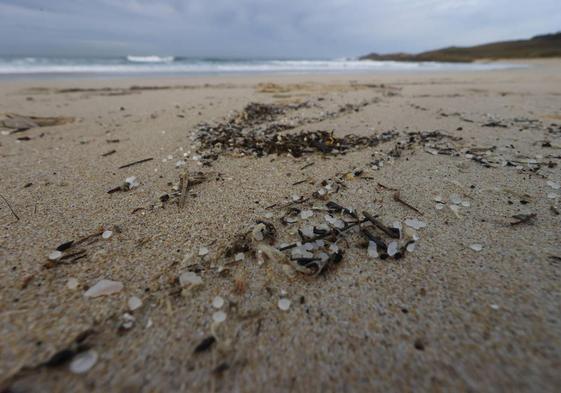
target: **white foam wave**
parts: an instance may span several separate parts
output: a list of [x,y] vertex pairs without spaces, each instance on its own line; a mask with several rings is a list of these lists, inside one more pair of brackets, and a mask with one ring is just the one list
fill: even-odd
[[135,63],[170,63],[174,61],[176,59],[172,56],[169,56],[163,57],[151,55],[152,56],[127,56],[127,61]]

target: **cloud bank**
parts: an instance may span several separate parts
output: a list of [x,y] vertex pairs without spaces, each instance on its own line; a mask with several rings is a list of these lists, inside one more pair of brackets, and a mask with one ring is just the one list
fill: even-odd
[[102,55],[151,54],[202,57],[292,57],[316,58],[356,56],[370,52],[419,51],[451,45],[468,45],[506,39],[525,38],[538,34],[561,30],[561,9],[558,0],[365,0],[211,0],[0,0],[0,53],[20,55]]

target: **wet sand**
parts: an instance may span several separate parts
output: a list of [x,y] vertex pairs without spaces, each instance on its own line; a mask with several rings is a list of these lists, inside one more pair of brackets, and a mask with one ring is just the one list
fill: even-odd
[[[561,261],[560,198],[561,60],[531,62],[531,68],[482,72],[361,75],[220,77],[0,82],[0,112],[32,116],[74,117],[73,123],[17,131],[0,128],[0,192],[13,209],[0,200],[0,338],[0,386],[14,392],[63,391],[219,391],[230,392],[279,391],[554,391],[561,383],[561,294],[559,280]],[[297,228],[324,223],[329,200],[354,211],[374,214],[386,225],[415,218],[427,226],[416,230],[415,249],[398,258],[370,258],[365,237],[355,228],[333,240],[345,255],[316,276],[298,272],[286,260],[276,261],[255,254],[256,242],[250,242],[241,261],[223,254],[236,240],[254,229],[258,220],[270,221],[276,229],[275,246],[300,240]],[[297,156],[284,153],[253,156],[234,142],[232,150],[216,146],[217,156],[206,158],[197,141],[204,127],[229,124],[251,103],[271,104],[281,112],[248,128],[285,124],[279,135],[324,130],[341,139],[350,134],[370,136],[393,130],[397,135],[372,147],[356,146],[341,154],[328,143]],[[85,298],[85,292],[103,278],[123,283],[123,289],[107,296]],[[96,353],[98,361],[82,375],[69,370],[77,356]],[[199,171],[201,181],[177,196],[180,177],[187,172],[193,182]],[[178,278],[189,270],[202,279],[202,285],[181,285]],[[218,295],[227,319],[217,324],[213,300]],[[47,258],[60,244],[76,241],[52,262]],[[110,193],[134,175],[139,186]],[[142,307],[130,312],[127,303],[132,295],[142,299]],[[290,221],[283,220],[292,207],[300,209]],[[279,299],[290,299],[288,310],[279,309]],[[153,160],[118,169],[126,164],[149,158]],[[212,335],[207,348],[194,349]],[[77,289],[68,289],[69,279],[77,280]],[[394,199],[395,189],[409,206]],[[99,236],[106,229],[113,233],[107,240]],[[427,138],[425,132],[436,132],[439,140]],[[325,197],[316,195],[328,183]],[[516,215],[529,220],[518,225]],[[300,211],[314,213],[304,220]]]

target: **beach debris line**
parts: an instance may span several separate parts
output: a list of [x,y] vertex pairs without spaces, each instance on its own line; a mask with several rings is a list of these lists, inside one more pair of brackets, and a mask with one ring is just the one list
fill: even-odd
[[297,272],[307,275],[317,276],[341,262],[346,251],[343,245],[348,248],[353,232],[366,239],[368,248],[366,256],[373,258],[388,259],[386,258],[400,259],[408,252],[413,252],[419,237],[415,230],[425,228],[427,224],[417,219],[406,219],[404,225],[398,221],[388,226],[374,215],[364,211],[361,218],[358,212],[351,208],[344,207],[333,201],[327,201],[323,207],[315,205],[308,211],[319,210],[325,213],[320,215],[301,214],[309,210],[288,206],[288,214],[293,214],[294,220],[287,220],[285,216],[279,218],[280,223],[285,226],[297,225],[297,239],[289,242],[279,240],[279,232],[272,222],[257,220],[252,229],[247,231],[221,252],[216,253],[218,258],[233,259],[241,249],[246,253],[252,253],[259,266],[269,261],[276,265],[281,265],[285,274],[292,275]]
[[385,132],[378,135],[367,136],[347,135],[343,137],[336,137],[332,131],[319,130],[315,131],[303,131],[296,133],[282,133],[286,131],[295,128],[294,124],[279,123],[265,124],[276,119],[289,110],[296,110],[307,104],[290,105],[249,103],[245,109],[232,117],[227,122],[212,126],[205,124],[201,124],[196,131],[195,138],[197,150],[201,157],[201,162],[208,164],[224,152],[237,154],[252,155],[259,157],[272,154],[289,154],[296,158],[306,154],[319,153],[332,155],[343,154],[348,151],[363,147],[375,146],[396,137],[398,133],[391,131]]

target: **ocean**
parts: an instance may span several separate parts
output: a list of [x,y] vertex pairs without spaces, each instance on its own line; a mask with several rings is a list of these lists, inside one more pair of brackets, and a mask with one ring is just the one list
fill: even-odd
[[376,73],[398,71],[440,71],[447,70],[478,71],[521,67],[521,65],[495,62],[491,63],[449,63],[427,62],[361,61],[354,59],[313,60],[268,59],[201,59],[167,56],[163,57],[157,56],[89,57],[26,57],[0,56],[0,78],[22,78],[43,76],[48,77],[108,77],[154,75],[212,75],[235,74],[279,74],[334,73]]

